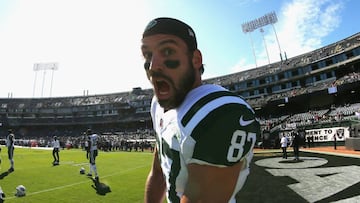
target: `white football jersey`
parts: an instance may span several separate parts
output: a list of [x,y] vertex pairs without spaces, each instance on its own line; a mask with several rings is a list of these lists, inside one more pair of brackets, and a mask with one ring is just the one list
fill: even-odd
[[11,133],[7,135],[6,144],[7,147],[14,147],[15,139],[15,135],[12,133]]
[[58,148],[59,150],[60,146],[60,143],[58,139],[53,141],[53,146],[54,148]]
[[235,195],[240,190],[244,183],[249,172],[248,168],[252,157],[252,152],[257,136],[260,136],[260,123],[255,119],[255,114],[251,107],[240,97],[217,85],[203,85],[189,92],[182,104],[176,109],[165,112],[161,106],[157,103],[156,98],[153,99],[151,111],[154,127],[157,138],[157,145],[162,169],[165,176],[167,187],[167,196],[168,202],[179,202],[181,195],[183,194],[188,174],[186,165],[192,163],[203,164],[221,167],[231,166],[243,160],[245,161],[245,165],[242,170],[232,196],[230,202],[235,202]]
[[97,144],[98,136],[97,134],[93,134],[89,136],[90,146],[90,150],[97,150]]
[[[167,196],[168,202],[179,202],[180,198],[184,191],[184,187],[186,183],[187,176],[187,172],[184,159],[180,153],[180,144],[179,139],[181,134],[179,130],[176,112],[175,110],[170,110],[164,113],[164,109],[157,103],[154,97],[152,104],[152,111],[153,123],[157,136],[156,135],[157,142],[156,142],[160,160],[161,166],[165,177],[167,188],[175,185],[172,190],[168,190]],[[175,177],[171,176],[172,171],[175,167],[177,171]]]

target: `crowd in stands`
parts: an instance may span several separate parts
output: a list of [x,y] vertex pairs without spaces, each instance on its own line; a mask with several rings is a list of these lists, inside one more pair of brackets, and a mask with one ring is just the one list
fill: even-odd
[[321,90],[327,89],[329,87],[339,86],[345,84],[347,84],[355,82],[360,81],[360,73],[354,72],[338,79],[322,81],[311,86],[295,88],[290,91],[280,92],[282,93],[276,93],[269,95],[265,97],[260,97],[252,99],[248,99],[249,104],[253,106],[261,106],[271,101],[288,98],[301,95],[307,94]]
[[[145,116],[149,116],[149,107],[153,93],[151,89],[134,88],[133,91],[100,95],[87,95],[72,97],[40,98],[26,98],[22,99],[0,98],[0,118],[13,118],[15,124],[21,118],[21,124],[29,126],[43,124],[59,124],[70,123],[85,124],[97,122],[110,123],[119,121],[124,122],[131,122],[143,120]],[[253,69],[205,80],[204,83],[218,84],[224,86],[241,82],[251,79],[269,75],[296,67],[304,66],[326,59],[355,47],[360,47],[360,32],[346,39],[305,54],[294,57]],[[260,119],[263,130],[275,130],[281,128],[303,126],[315,123],[337,122],[348,119],[358,119],[357,112],[360,116],[360,103],[333,106],[329,109],[312,110],[288,115],[282,115],[273,118],[269,116]],[[154,140],[153,132],[148,129],[140,130],[134,126],[135,130],[103,132],[99,132],[101,143],[100,148],[105,151],[136,151],[151,148]],[[246,98],[249,104],[254,107],[260,107],[272,101],[304,95],[331,87],[335,87],[360,81],[360,72],[352,72],[340,75],[342,77],[333,77],[305,86],[295,86],[289,89],[253,98]],[[37,130],[38,136],[30,131],[24,137],[21,133],[17,135],[18,145],[48,147],[53,135],[47,128],[43,131]],[[56,134],[60,138],[63,148],[84,148],[85,137],[80,130],[76,129],[71,132],[60,131]]]
[[346,39],[340,41],[310,52],[287,59],[267,65],[266,65],[249,70],[214,78],[208,79],[205,82],[210,83],[218,84],[223,86],[247,80],[247,79],[259,77],[264,76],[289,69],[298,66],[304,66],[310,63],[312,63],[334,55],[360,45],[360,33],[357,33],[352,36]]
[[[109,152],[114,151],[151,151],[151,153],[154,149],[155,138],[154,138],[152,130],[148,129],[132,131],[109,133],[111,132],[104,132],[99,135],[99,141],[98,146],[100,150]],[[38,147],[51,148],[52,146],[53,136],[41,136],[41,135],[37,137],[21,136],[21,134],[17,134],[15,145],[19,146],[28,147]],[[61,148],[64,149],[73,149],[73,148],[85,150],[85,142],[87,141],[87,137],[84,133],[76,136],[69,136],[61,135],[61,133],[57,133],[59,134],[58,138],[59,138]],[[1,140],[0,144],[4,144],[5,140]]]
[[262,118],[260,121],[263,130],[268,130],[268,131],[277,129],[281,129],[283,130],[296,128],[314,124],[323,124],[328,123],[341,122],[347,120],[356,120],[360,123],[360,103],[355,103],[353,104],[347,104],[343,106],[338,106],[332,105],[330,109],[312,110],[305,112],[298,113],[293,115],[285,115],[278,118],[272,118],[268,119]]

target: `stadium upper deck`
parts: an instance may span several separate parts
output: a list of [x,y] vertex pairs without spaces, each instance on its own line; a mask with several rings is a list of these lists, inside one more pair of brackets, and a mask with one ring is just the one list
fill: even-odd
[[[204,80],[204,83],[219,84],[245,98],[255,109],[259,117],[264,118],[278,117],[299,112],[305,112],[312,109],[321,109],[328,108],[332,105],[341,105],[360,102],[359,97],[354,97],[355,93],[360,92],[360,33],[356,33],[350,37],[313,51],[278,62],[249,70]],[[88,95],[73,97],[33,98],[0,98],[0,134],[5,132],[7,128],[23,129],[40,128],[48,128],[52,130],[71,127],[76,128],[98,127],[102,129],[111,128],[123,128],[150,127],[149,111],[151,99],[153,94],[151,89],[135,88],[128,92],[124,92],[100,95]]]

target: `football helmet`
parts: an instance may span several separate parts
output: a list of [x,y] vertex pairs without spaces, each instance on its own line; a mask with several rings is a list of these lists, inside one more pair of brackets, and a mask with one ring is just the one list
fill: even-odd
[[16,188],[16,192],[15,196],[19,197],[27,195],[26,194],[26,190],[25,186],[21,185],[18,185]]
[[80,172],[80,174],[85,174],[85,170],[84,167],[81,167]]

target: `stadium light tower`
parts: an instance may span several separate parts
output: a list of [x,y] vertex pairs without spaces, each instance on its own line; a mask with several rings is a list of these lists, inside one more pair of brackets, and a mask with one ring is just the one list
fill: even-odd
[[278,38],[276,30],[274,25],[278,20],[275,12],[273,12],[273,14],[271,16],[271,24],[274,31],[275,36],[277,41],[278,46],[281,60],[282,62],[282,54],[279,41]]
[[37,73],[39,71],[43,71],[43,75],[42,88],[41,96],[43,96],[44,85],[45,81],[46,71],[48,70],[52,70],[51,82],[50,91],[50,96],[51,98],[52,90],[53,81],[54,71],[57,70],[58,70],[58,63],[35,63],[33,69],[35,72],[35,77],[33,89],[33,98],[35,95],[35,89],[36,85]]
[[262,35],[264,43],[265,48],[267,55],[268,60],[268,64],[270,64],[270,60],[267,47],[265,39],[263,32],[264,34],[264,32],[263,28],[260,28],[260,31]]
[[[280,53],[280,57],[282,61],[281,50],[280,45],[274,25],[278,20],[277,19],[276,13],[274,11],[272,12],[267,14],[259,18],[247,22],[242,24],[242,30],[246,35],[246,33],[250,33],[260,28],[260,31],[263,35],[263,31],[262,27],[271,24],[274,30]],[[255,64],[256,62],[256,57],[252,41],[252,47],[255,59]],[[270,64],[270,59],[269,62]]]
[[251,27],[247,24],[242,24],[242,30],[245,34],[248,33],[249,33],[250,40],[253,52],[254,60],[255,58],[255,64],[257,68],[257,61],[254,47],[253,42],[251,35],[252,30],[253,31],[252,27]]

